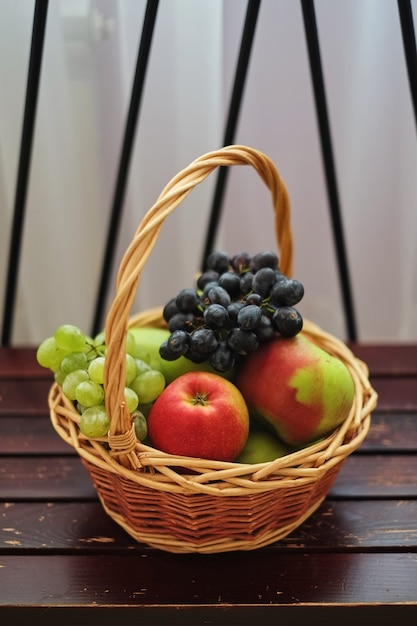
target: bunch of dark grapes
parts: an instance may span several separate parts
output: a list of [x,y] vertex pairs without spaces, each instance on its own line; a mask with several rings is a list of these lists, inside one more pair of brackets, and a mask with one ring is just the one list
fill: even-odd
[[256,350],[260,344],[270,340],[277,335],[288,338],[293,337],[301,331],[303,324],[302,316],[295,307],[304,295],[304,286],[297,280],[288,278],[280,271],[278,256],[274,251],[266,251],[253,255],[242,253],[229,257],[225,252],[215,251],[208,256],[205,269],[197,279],[195,288],[184,288],[164,306],[163,315],[171,334],[159,349],[163,359],[171,361],[183,356],[196,363],[208,361],[217,372],[228,372],[240,358]]

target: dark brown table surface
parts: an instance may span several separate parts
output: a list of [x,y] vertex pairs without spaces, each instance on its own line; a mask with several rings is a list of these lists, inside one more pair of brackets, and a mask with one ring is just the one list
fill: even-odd
[[361,448],[347,459],[324,503],[303,525],[282,541],[257,551],[211,555],[178,555],[161,552],[136,543],[103,512],[82,461],[56,434],[49,421],[47,394],[51,379],[36,363],[34,348],[0,348],[0,621],[20,617],[27,624],[82,624],[100,620],[102,624],[220,625],[311,624],[311,620],[335,620],[346,616],[360,624],[373,620],[379,624],[417,624],[417,345],[353,345],[354,352],[369,364],[372,383],[379,394],[379,404],[373,415],[370,433]]

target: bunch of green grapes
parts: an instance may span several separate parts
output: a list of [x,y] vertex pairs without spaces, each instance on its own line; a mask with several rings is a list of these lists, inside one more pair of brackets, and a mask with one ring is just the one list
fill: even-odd
[[[61,386],[64,395],[73,403],[80,415],[80,431],[89,438],[105,437],[108,433],[110,422],[105,405],[105,391],[103,385],[104,370],[106,355],[105,332],[100,333],[94,338],[85,335],[79,327],[69,324],[58,326],[53,336],[47,338],[39,345],[36,355],[39,364],[53,372],[55,381]],[[160,394],[165,387],[166,382],[163,373],[156,368],[149,354],[138,345],[132,332],[128,331],[126,341],[126,377],[124,394],[127,408],[135,424],[136,434],[139,440],[143,440],[147,434],[145,410]]]

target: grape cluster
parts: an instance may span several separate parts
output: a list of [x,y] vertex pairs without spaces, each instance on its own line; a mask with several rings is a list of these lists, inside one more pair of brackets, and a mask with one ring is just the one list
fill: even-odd
[[[65,396],[74,403],[75,407],[80,414],[80,430],[85,436],[93,438],[106,436],[110,425],[110,420],[105,408],[105,391],[103,385],[104,367],[106,356],[106,348],[104,332],[100,333],[94,338],[87,336],[75,325],[65,324],[58,327],[53,336],[47,338],[39,345],[36,355],[38,364],[53,371],[55,381],[59,384]],[[142,411],[157,398],[165,387],[166,382],[163,373],[156,368],[149,354],[138,345],[133,334],[128,330],[126,341],[126,377],[124,394],[127,408],[134,422],[136,434],[139,440],[143,440],[147,433],[146,419]]]
[[169,338],[160,347],[160,356],[168,361],[184,356],[197,364],[208,361],[214,370],[224,373],[233,368],[240,358],[253,352],[264,342],[269,341],[278,334],[287,338],[293,337],[301,331],[303,324],[302,316],[295,306],[304,296],[304,286],[297,280],[288,278],[280,271],[278,256],[274,251],[266,251],[253,255],[243,252],[231,257],[222,251],[215,251],[208,256],[205,269],[197,279],[195,287],[182,289],[175,297],[168,301],[163,310],[163,316],[170,332]]

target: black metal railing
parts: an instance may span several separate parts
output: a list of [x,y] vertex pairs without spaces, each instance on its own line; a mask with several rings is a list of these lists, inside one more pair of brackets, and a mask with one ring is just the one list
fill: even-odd
[[21,254],[21,249],[24,226],[27,191],[30,169],[40,79],[48,6],[48,0],[37,0],[35,4],[32,34],[24,111],[14,205],[7,272],[3,317],[2,336],[2,344],[7,346],[10,342],[12,332]]
[[[20,150],[7,272],[2,325],[2,345],[9,345],[11,341],[16,304],[16,295],[19,276],[19,265],[25,218],[25,210],[39,87],[48,8],[48,0],[36,0],[35,5]],[[314,0],[300,0],[303,18],[323,161],[331,223],[344,310],[347,338],[351,341],[359,340],[350,280],[336,170],[334,160],[331,134],[314,4]],[[147,0],[137,58],[112,204],[106,244],[91,331],[96,332],[102,325],[106,297],[122,214],[132,152],[145,85],[146,73],[157,16],[158,0]],[[245,84],[255,39],[256,27],[262,0],[248,0],[223,140],[223,146],[233,143],[243,99]],[[397,0],[403,42],[411,95],[417,128],[417,54],[411,2],[407,0]],[[227,180],[227,168],[219,168],[202,258],[205,259],[215,244]]]

